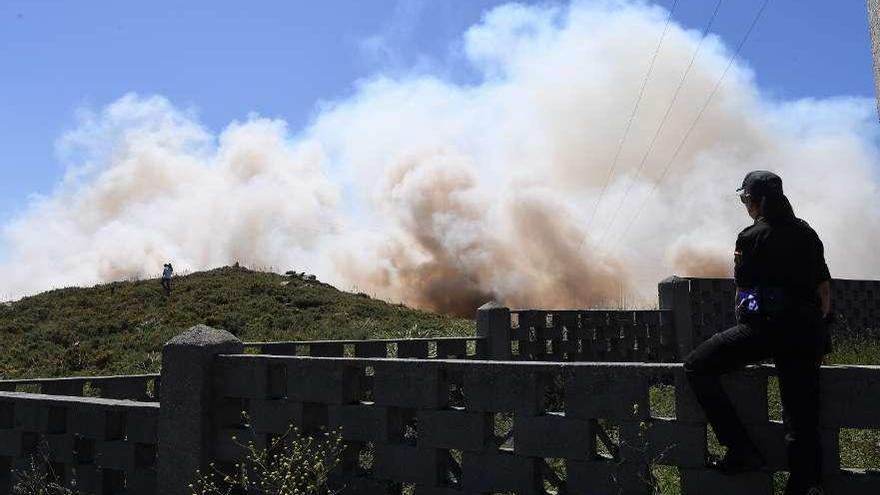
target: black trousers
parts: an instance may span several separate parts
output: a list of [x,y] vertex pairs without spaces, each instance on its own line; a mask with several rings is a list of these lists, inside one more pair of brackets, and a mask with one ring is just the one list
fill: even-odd
[[171,279],[169,278],[162,278],[162,286],[165,291],[170,294],[171,292]]
[[[818,486],[821,480],[821,448],[818,428],[819,410],[819,353],[811,346],[786,345],[786,340],[798,334],[790,328],[778,329],[740,324],[714,335],[687,356],[684,367],[688,380],[720,443],[733,450],[755,448],[753,443],[720,382],[721,375],[770,358],[774,359],[779,380],[790,474],[787,493],[796,493],[811,486]],[[805,341],[811,329],[801,327]]]

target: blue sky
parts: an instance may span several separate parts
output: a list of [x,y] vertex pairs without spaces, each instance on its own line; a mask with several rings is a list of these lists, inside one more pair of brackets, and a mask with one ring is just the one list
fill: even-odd
[[[354,81],[374,74],[420,66],[461,81],[475,76],[454,51],[460,34],[497,2],[486,0],[385,1],[347,0],[254,2],[226,1],[153,2],[6,0],[0,4],[0,171],[0,225],[25,207],[29,194],[49,192],[64,172],[55,155],[54,144],[61,133],[75,125],[77,108],[99,108],[130,92],[165,95],[178,106],[195,109],[204,125],[216,131],[252,112],[287,120],[294,131],[307,124],[319,101],[342,98],[353,90]],[[773,0],[742,54],[756,72],[758,82],[763,91],[781,98],[822,97],[841,95],[873,96],[872,70],[864,1]],[[734,46],[763,0],[725,0],[713,30]],[[688,27],[701,28],[716,3],[709,0],[680,0],[674,18]],[[673,0],[656,1],[669,8]]]

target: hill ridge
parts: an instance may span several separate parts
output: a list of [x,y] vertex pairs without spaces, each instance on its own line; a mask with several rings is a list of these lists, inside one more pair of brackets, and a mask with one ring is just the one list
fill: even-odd
[[374,299],[365,294],[346,292],[313,278],[291,272],[285,275],[233,266],[227,266],[175,277],[172,296],[165,296],[158,279],[112,282],[88,288],[74,287],[55,289],[0,306],[0,343],[5,351],[0,356],[0,378],[39,377],[156,372],[160,365],[162,344],[186,328],[201,323],[228,330],[243,340],[255,341],[432,336],[441,335],[474,335],[473,321],[451,318]]

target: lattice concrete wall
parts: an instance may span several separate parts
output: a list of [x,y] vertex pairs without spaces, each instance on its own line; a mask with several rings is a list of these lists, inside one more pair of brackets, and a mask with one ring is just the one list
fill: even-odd
[[11,493],[12,472],[27,468],[32,458],[48,460],[58,482],[81,493],[98,494],[156,494],[156,485],[158,404],[106,399],[63,397],[12,392],[0,392],[0,493]]
[[659,310],[648,311],[605,310],[552,311],[535,310],[511,310],[511,358],[518,360],[555,361],[603,361],[658,362],[675,360],[671,312]]
[[[755,368],[730,377],[726,386],[771,466],[767,471],[731,478],[707,469],[707,435],[705,423],[677,364],[561,363],[321,358],[231,355],[216,358],[214,390],[217,418],[224,418],[213,433],[213,457],[220,463],[232,463],[241,457],[241,449],[229,440],[233,434],[244,440],[253,433],[258,444],[284,431],[291,422],[313,432],[322,426],[341,427],[348,448],[335,483],[347,493],[395,493],[410,487],[417,493],[541,493],[550,486],[568,493],[612,494],[651,494],[652,473],[666,465],[680,481],[682,494],[772,494],[772,473],[786,469],[782,424],[772,420],[767,389],[772,367]],[[838,494],[880,494],[880,474],[839,468],[838,436],[841,428],[880,429],[880,367],[844,367],[822,369],[822,431],[828,487]],[[237,413],[244,408],[251,417],[250,430],[245,430]],[[666,404],[657,398],[666,394]]]
[[838,332],[850,334],[862,334],[875,336],[880,336],[880,281],[852,280],[833,280],[832,285],[832,300],[833,308],[840,318],[840,324],[835,328]]
[[[736,323],[734,309],[735,286],[731,278],[686,278],[670,277],[659,284],[660,306],[673,312],[672,316],[674,331],[679,348],[679,358],[685,356],[691,349],[717,332],[727,329]],[[876,337],[880,335],[880,281],[835,279],[832,283],[832,309],[838,319],[832,330],[832,335]]]
[[427,338],[391,339],[299,341],[275,342],[253,342],[245,343],[245,349],[255,351],[261,354],[284,355],[295,355],[319,357],[350,357],[407,358],[472,359],[485,358],[484,339],[477,337],[431,337]]
[[90,396],[95,396],[103,398],[126,399],[141,401],[158,401],[160,391],[160,374],[145,374],[143,375],[127,375],[92,377],[70,377],[0,380],[0,391],[21,392],[27,392],[66,396],[83,396],[87,389]]

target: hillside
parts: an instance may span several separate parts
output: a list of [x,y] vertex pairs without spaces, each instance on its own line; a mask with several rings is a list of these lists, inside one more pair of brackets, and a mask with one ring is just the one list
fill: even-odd
[[[72,288],[51,291],[10,304],[0,304],[0,378],[41,377],[155,372],[159,370],[162,344],[191,325],[203,323],[230,331],[245,341],[260,341],[433,336],[474,334],[474,321],[446,317],[372,299],[366,295],[341,291],[327,284],[301,277],[254,271],[238,267],[226,267],[175,278],[173,295],[166,297],[157,279],[134,282],[118,282],[87,288]],[[880,364],[880,340],[867,338],[855,340],[836,339],[835,352],[825,358],[828,364]]]
[[372,299],[365,295],[344,292],[318,281],[300,277],[253,271],[237,267],[227,267],[175,278],[173,296],[166,297],[156,279],[133,282],[117,282],[94,287],[55,290],[0,306],[0,377],[7,378],[157,372],[160,365],[162,343],[192,325],[203,323],[228,330],[245,341],[361,338],[436,335],[473,335],[473,321],[450,318]]

